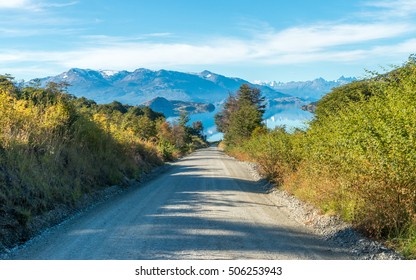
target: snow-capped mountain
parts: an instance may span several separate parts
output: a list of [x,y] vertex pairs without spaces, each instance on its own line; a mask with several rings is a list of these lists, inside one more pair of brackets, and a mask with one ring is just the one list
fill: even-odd
[[332,81],[328,81],[322,78],[320,78],[310,81],[294,81],[285,83],[281,82],[271,81],[273,82],[265,81],[255,81],[254,83],[259,85],[268,86],[280,92],[290,95],[298,97],[304,99],[312,101],[317,101],[323,96],[328,93],[334,88],[352,82],[356,80],[356,78],[350,77],[347,78],[342,75],[339,79]]
[[99,71],[103,76],[110,77],[115,75],[119,73],[121,71],[109,70],[99,70]]
[[168,100],[177,100],[195,102],[213,103],[222,101],[226,98],[230,92],[233,93],[244,83],[260,88],[263,95],[269,98],[279,98],[288,96],[266,86],[252,84],[242,79],[227,77],[207,71],[199,73],[185,73],[181,72],[164,70],[154,71],[141,68],[131,72],[127,71],[95,70],[74,68],[59,75],[40,79],[41,85],[45,85],[49,82],[64,82],[69,84],[68,92],[78,97],[83,96],[87,98],[92,99],[99,103],[109,103],[115,100],[127,104],[137,105],[153,99],[157,97],[162,97]]

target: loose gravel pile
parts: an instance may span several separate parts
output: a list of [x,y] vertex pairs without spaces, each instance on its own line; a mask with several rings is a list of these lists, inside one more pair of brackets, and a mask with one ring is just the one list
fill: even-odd
[[269,193],[271,199],[276,205],[283,206],[287,209],[287,213],[298,222],[307,226],[324,239],[335,243],[339,246],[349,249],[358,259],[367,260],[398,260],[403,259],[403,256],[393,250],[388,248],[381,243],[370,239],[357,232],[351,225],[343,221],[339,217],[320,214],[318,210],[312,206],[298,199],[284,191],[276,188],[262,177],[258,171],[258,166],[254,163],[242,162],[250,171],[254,179],[259,182],[264,190]]

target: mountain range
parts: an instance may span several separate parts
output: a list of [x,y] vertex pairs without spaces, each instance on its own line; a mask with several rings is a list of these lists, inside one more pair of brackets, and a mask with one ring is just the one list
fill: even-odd
[[234,93],[243,84],[247,84],[261,89],[263,95],[270,99],[283,98],[287,98],[290,96],[264,85],[255,85],[243,79],[227,77],[207,71],[199,73],[185,73],[181,72],[164,70],[154,71],[147,69],[140,68],[132,72],[126,71],[113,71],[103,70],[99,71],[88,69],[73,68],[68,71],[55,76],[38,79],[43,86],[50,82],[64,82],[69,84],[68,92],[78,97],[83,96],[87,98],[92,99],[99,103],[109,103],[116,100],[122,103],[133,105],[141,104],[158,97],[162,97],[168,100],[178,100],[190,102],[215,103],[224,100],[230,93]]
[[228,77],[208,71],[197,73],[187,73],[164,70],[154,71],[142,68],[136,70],[132,72],[124,71],[97,70],[73,68],[56,76],[37,79],[43,87],[50,82],[59,83],[63,82],[69,84],[68,92],[78,97],[82,96],[94,100],[98,103],[110,103],[115,100],[124,104],[135,105],[146,105],[168,117],[178,116],[180,112],[187,112],[191,114],[191,121],[202,120],[207,136],[214,140],[221,139],[221,134],[216,131],[214,116],[221,108],[224,101],[230,93],[235,93],[243,83],[259,88],[266,99],[267,108],[264,117],[268,127],[272,128],[279,125],[286,125],[290,127],[302,127],[306,120],[312,118],[312,114],[301,110],[301,107],[319,99],[333,88],[353,81],[356,79],[342,77],[335,81],[327,81],[321,78],[310,81],[284,83],[280,82],[257,82],[251,83],[243,79]]
[[333,88],[344,85],[351,82],[358,80],[353,77],[346,77],[342,76],[336,80],[329,81],[322,78],[318,78],[311,81],[303,81],[279,82],[274,81],[270,82],[255,81],[255,85],[256,84],[269,87],[275,90],[289,95],[298,97],[304,100],[312,101],[316,101],[322,98],[326,94],[330,92]]

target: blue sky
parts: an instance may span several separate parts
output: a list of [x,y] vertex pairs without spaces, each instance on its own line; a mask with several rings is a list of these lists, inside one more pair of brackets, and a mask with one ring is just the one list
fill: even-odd
[[0,73],[10,73],[18,79],[28,79],[58,74],[73,67],[112,70],[133,70],[138,68],[163,69],[191,72],[200,72],[206,69],[223,75],[243,78],[250,81],[261,80],[291,81],[306,80],[322,77],[330,80],[337,79],[340,75],[364,77],[365,69],[383,71],[381,67],[404,63],[409,55],[416,52],[416,0],[341,0],[333,1],[313,0],[209,0],[205,1],[187,0],[138,0],[134,1],[112,0],[0,0]]

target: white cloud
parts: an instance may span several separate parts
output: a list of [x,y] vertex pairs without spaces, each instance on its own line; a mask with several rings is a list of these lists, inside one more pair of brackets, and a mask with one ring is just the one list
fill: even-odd
[[[0,54],[0,59],[1,63],[10,62],[22,61],[20,60],[24,59],[21,54],[22,53],[6,53],[4,52]],[[0,65],[1,67],[1,64]]]
[[20,9],[28,7],[30,5],[31,5],[30,0],[0,0],[0,9],[3,8],[7,8]]
[[381,1],[376,1],[368,2],[366,6],[375,7],[383,10],[374,12],[374,15],[378,16],[391,17],[397,18],[398,17],[407,17],[416,14],[416,0],[383,0]]
[[58,3],[50,2],[46,2],[40,5],[43,8],[61,8],[75,5],[79,3],[79,1],[71,1],[73,2]]
[[[99,68],[114,69],[134,69],[139,66],[151,68],[188,65],[209,65],[255,63],[260,64],[288,64],[321,61],[350,61],[362,59],[373,51],[374,47],[365,47],[367,43],[382,39],[394,38],[413,31],[414,27],[401,23],[392,24],[378,23],[371,24],[354,24],[320,25],[305,27],[294,27],[274,33],[268,30],[267,34],[258,34],[249,39],[225,38],[213,38],[201,43],[186,43],[182,42],[166,43],[147,41],[151,36],[140,36],[129,42],[126,37],[92,36],[88,37],[89,43],[91,47],[65,52],[38,54],[34,57],[43,57],[48,61],[68,67]],[[392,53],[396,52],[392,49]]]
[[401,23],[394,24],[376,23],[374,24],[360,24],[322,25],[306,27],[300,27],[290,28],[277,33],[261,35],[261,39],[257,46],[258,52],[258,56],[270,56],[282,54],[307,53],[319,51],[330,48],[340,46],[346,46],[374,41],[380,39],[392,38],[406,33],[415,29],[414,27]]
[[15,9],[39,12],[49,8],[61,8],[78,4],[78,1],[67,2],[63,3],[58,3],[39,0],[0,0],[0,9]]
[[[359,18],[350,23],[330,22],[304,26],[295,26],[282,30],[275,30],[268,25],[262,30],[258,29],[247,38],[211,37],[202,42],[185,41],[171,33],[153,33],[134,36],[80,35],[78,44],[85,47],[64,51],[32,51],[28,50],[14,51],[0,50],[0,66],[7,64],[43,65],[49,69],[65,70],[72,67],[100,69],[131,70],[141,67],[154,68],[177,68],[192,65],[283,65],[322,62],[335,62],[339,63],[362,62],[372,58],[378,59],[383,63],[381,58],[407,55],[416,51],[416,39],[412,39],[416,26],[407,16],[416,11],[416,0],[397,0],[393,6],[393,1],[379,1],[368,3],[368,6],[378,7],[377,14],[386,13],[400,15],[400,19],[393,20],[389,17],[365,19]],[[14,3],[14,8],[35,4],[30,0],[10,1],[0,0],[0,8],[6,7],[6,3]],[[37,28],[35,35],[50,33],[58,34],[62,28],[55,29]],[[17,36],[20,29],[10,28],[0,28],[0,32],[5,32],[11,36]],[[20,36],[30,36],[30,32],[26,30]],[[61,5],[73,5],[78,2],[68,2]],[[72,34],[76,34],[77,30],[68,29]],[[50,2],[49,7],[55,5]]]
[[[411,27],[400,24],[393,25],[375,24],[361,25],[334,25],[327,28],[320,26],[288,29],[274,34],[268,33],[247,40],[228,38],[214,38],[204,43],[175,43],[125,42],[125,38],[97,37],[88,38],[100,40],[101,44],[75,50],[49,52],[41,51],[3,52],[0,60],[12,62],[28,62],[45,63],[63,68],[79,67],[83,68],[131,70],[141,67],[155,68],[174,67],[189,65],[221,65],[230,64],[239,65],[246,64],[281,65],[306,63],[323,61],[340,62],[351,62],[364,60],[370,57],[391,56],[413,53],[416,48],[416,39],[411,39],[395,43],[376,44],[368,46],[367,43],[380,39],[393,38],[409,31]],[[110,43],[104,45],[105,40]]]
[[378,46],[374,48],[373,48],[372,52],[374,55],[385,56],[404,55],[408,55],[412,54],[416,52],[416,39],[410,39],[405,41],[394,45]]
[[98,48],[90,48],[64,52],[19,52],[4,55],[10,60],[15,59],[16,62],[36,61],[43,62],[52,63],[66,67],[96,68],[117,69],[134,69],[140,66],[147,67],[157,67],[183,65],[214,64],[227,63],[235,61],[241,61],[242,57],[249,55],[247,48],[240,46],[211,46],[184,44],[159,44],[136,43],[132,44],[119,44],[115,46],[111,46]]

